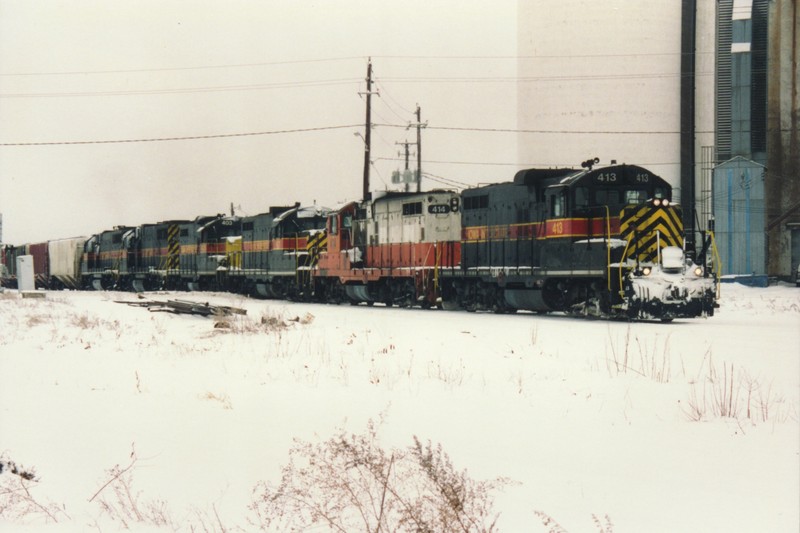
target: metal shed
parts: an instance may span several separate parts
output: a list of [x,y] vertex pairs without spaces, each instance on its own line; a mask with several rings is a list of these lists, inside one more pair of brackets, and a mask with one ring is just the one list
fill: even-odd
[[713,212],[715,220],[716,240],[722,264],[722,273],[726,275],[766,275],[765,191],[764,186],[765,166],[739,155],[713,168]]

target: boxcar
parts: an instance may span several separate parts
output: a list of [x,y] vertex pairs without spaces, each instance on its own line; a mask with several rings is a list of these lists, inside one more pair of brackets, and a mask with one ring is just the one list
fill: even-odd
[[48,241],[49,277],[49,288],[54,289],[81,289],[81,261],[86,237],[75,237]]

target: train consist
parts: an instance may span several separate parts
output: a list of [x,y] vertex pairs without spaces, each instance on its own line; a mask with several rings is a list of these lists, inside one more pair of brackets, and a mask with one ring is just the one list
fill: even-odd
[[636,165],[614,165],[595,168],[591,160],[580,169],[529,169],[518,172],[511,181],[454,192],[442,190],[416,193],[387,192],[331,210],[315,206],[271,207],[268,212],[245,217],[217,215],[110,229],[89,237],[2,248],[2,284],[13,287],[16,282],[15,261],[18,255],[33,255],[37,287],[49,288],[150,291],[155,290],[227,290],[259,297],[356,304],[514,312],[521,310],[564,313],[569,315],[666,320],[714,315],[718,294],[718,260],[712,260],[713,234],[707,233],[695,258],[685,252],[681,208],[672,201],[672,186],[649,170]]

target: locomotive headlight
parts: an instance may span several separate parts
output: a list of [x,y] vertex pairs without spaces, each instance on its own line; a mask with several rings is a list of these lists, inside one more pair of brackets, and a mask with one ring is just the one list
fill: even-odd
[[645,276],[649,276],[651,272],[651,268],[648,266],[647,266],[642,269],[642,274]]
[[662,204],[665,207],[669,206],[670,204],[669,200],[667,199],[663,199]]
[[658,198],[657,198],[653,200],[653,205],[657,207],[661,205],[661,200]]
[[703,274],[703,268],[700,266],[696,266],[694,270],[694,274],[698,277],[702,276]]

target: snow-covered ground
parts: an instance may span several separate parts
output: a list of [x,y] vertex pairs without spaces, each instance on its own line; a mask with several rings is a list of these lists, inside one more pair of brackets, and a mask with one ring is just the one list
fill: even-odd
[[[668,324],[611,322],[525,314],[509,315],[304,304],[246,299],[226,294],[149,294],[153,299],[181,298],[247,308],[248,314],[215,329],[216,319],[154,312],[114,302],[137,298],[127,293],[49,292],[44,299],[22,298],[13,290],[0,295],[0,460],[7,466],[0,476],[0,531],[116,531],[123,526],[114,491],[127,488],[146,516],[128,521],[133,531],[248,531],[256,529],[248,506],[259,481],[277,483],[294,438],[317,443],[344,429],[358,434],[374,419],[386,448],[410,446],[414,436],[441,444],[456,466],[478,480],[503,476],[514,480],[495,496],[500,532],[547,531],[546,515],[571,532],[610,530],[620,532],[797,532],[800,523],[800,290],[788,285],[757,289],[726,283],[717,317]],[[8,467],[12,464],[36,477],[22,485]],[[154,525],[160,515],[168,525]]]

